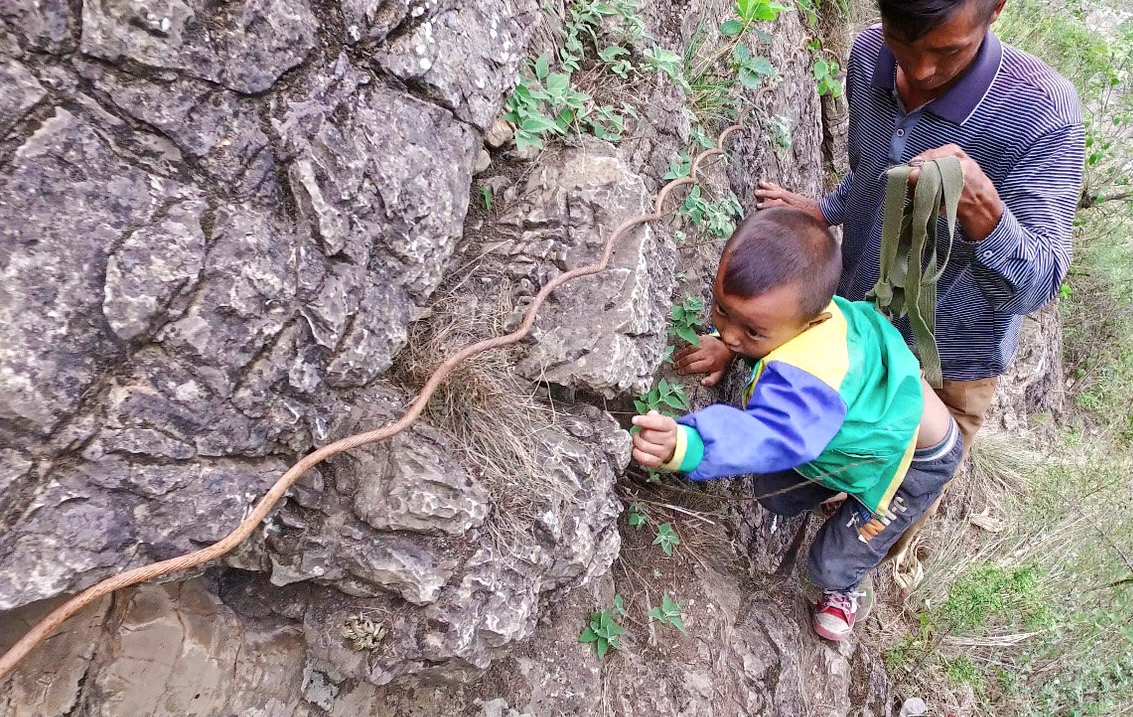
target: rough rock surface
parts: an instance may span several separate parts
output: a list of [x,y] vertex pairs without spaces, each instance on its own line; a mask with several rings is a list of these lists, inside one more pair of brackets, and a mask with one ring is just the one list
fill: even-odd
[[[661,238],[653,227],[646,225],[625,234],[615,247],[607,270],[600,275],[580,278],[556,293],[540,316],[529,355],[517,369],[526,376],[608,397],[648,392],[667,339],[665,333],[675,260],[672,243]],[[499,222],[513,238],[493,251],[519,256],[511,265],[515,277],[539,286],[563,270],[598,262],[608,237],[624,220],[652,212],[652,198],[641,180],[615,156],[596,143],[571,151],[532,175],[515,203]]]
[[[223,537],[297,455],[400,416],[417,385],[395,367],[413,320],[428,317],[439,287],[458,301],[491,303],[476,293],[498,282],[513,286],[520,306],[553,276],[594,260],[609,231],[627,216],[643,213],[690,130],[679,89],[659,76],[635,87],[651,111],[632,121],[620,146],[568,138],[531,164],[515,160],[499,110],[525,59],[551,50],[566,4],[555,0],[548,16],[534,0],[251,0],[216,4],[198,0],[0,0],[0,410],[0,650],[66,595],[123,569],[186,552]],[[869,649],[826,645],[809,633],[788,548],[796,529],[753,509],[681,514],[683,497],[672,498],[683,548],[670,560],[651,544],[653,531],[625,529],[618,511],[638,494],[626,465],[629,435],[602,409],[533,387],[545,381],[617,410],[649,385],[663,351],[678,254],[664,225],[627,234],[606,273],[564,288],[547,303],[521,361],[533,388],[515,402],[554,398],[553,421],[507,439],[534,443],[546,488],[529,500],[530,521],[501,537],[501,489],[445,431],[425,421],[395,439],[341,456],[308,473],[251,539],[217,565],[168,582],[134,587],[86,609],[0,683],[0,717],[175,715],[289,717],[428,714],[519,717],[563,714],[803,715],[893,714],[888,682]],[[768,48],[783,79],[762,107],[791,140],[765,132],[739,138],[729,151],[730,186],[747,205],[754,179],[766,176],[811,193],[819,190],[821,131],[800,18],[782,16]],[[609,608],[615,591],[627,598],[625,647],[602,662],[577,638],[590,610]],[[687,46],[698,26],[691,3],[645,7],[647,24],[670,50]],[[663,590],[684,601],[687,635],[645,618]],[[467,217],[481,186],[499,189],[499,206]],[[723,13],[731,3],[711,0],[704,12]]]
[[[534,0],[496,0],[492,2],[470,3],[442,2],[413,9],[425,11],[418,22],[410,31],[383,45],[375,56],[375,62],[407,83],[422,87],[430,98],[483,131],[490,127],[498,115],[499,97],[511,90],[513,79],[526,55],[525,33],[523,28],[535,22],[539,6]],[[366,16],[354,2],[352,16]]]
[[1065,399],[1065,380],[1061,360],[1062,335],[1061,320],[1057,304],[1051,304],[1033,315],[1024,317],[1019,351],[1011,370],[999,380],[989,417],[1011,431],[1027,428],[1027,416],[1031,413],[1047,413],[1057,415],[1063,411]]
[[197,0],[149,3],[132,0],[91,0],[83,3],[81,52],[110,62],[131,63],[158,70],[175,70],[249,94],[266,91],[286,71],[300,64],[315,45],[316,19],[306,0],[254,0],[244,3],[219,6]]
[[[241,75],[265,70],[257,54],[314,23],[308,10],[251,4],[209,17],[213,34],[203,33],[203,9],[89,3],[78,69],[99,91],[54,109],[14,148],[1,189],[0,317],[9,331],[0,353],[0,433],[5,443],[0,515],[8,532],[0,552],[0,610],[74,589],[131,564],[186,551],[222,536],[293,457],[326,440],[336,405],[385,371],[404,342],[414,308],[435,289],[461,230],[478,143],[476,132],[444,109],[378,83],[341,54],[313,64],[300,80],[255,103],[189,77],[132,75],[137,63],[177,70],[176,53],[152,43],[176,41],[186,63],[200,71],[217,51],[219,77],[243,92],[265,90],[279,73],[254,82]],[[10,126],[45,95],[30,70],[9,62],[1,116]],[[89,60],[119,58],[104,47],[113,34],[115,48],[133,59],[112,67]],[[283,27],[278,33],[255,18],[266,12]],[[138,34],[142,14],[156,23],[154,32]],[[134,119],[168,136],[134,129]],[[167,15],[177,27],[160,30]]]

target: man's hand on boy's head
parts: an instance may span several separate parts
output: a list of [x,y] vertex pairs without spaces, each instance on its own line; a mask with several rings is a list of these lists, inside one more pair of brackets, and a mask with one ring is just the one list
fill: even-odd
[[643,466],[655,468],[672,459],[675,451],[677,439],[677,424],[674,419],[663,415],[656,411],[649,411],[649,414],[635,416],[632,420],[633,424],[640,429],[633,437],[633,459]]
[[723,376],[735,355],[719,338],[709,335],[699,336],[700,346],[688,346],[676,352],[673,358],[673,364],[679,374],[684,375],[707,372],[708,376],[701,380],[701,386],[715,386]]
[[785,189],[773,183],[760,180],[758,189],[754,191],[755,197],[759,200],[755,208],[759,210],[777,206],[786,206],[801,210],[813,216],[826,225],[826,219],[822,212],[818,201],[814,199]]

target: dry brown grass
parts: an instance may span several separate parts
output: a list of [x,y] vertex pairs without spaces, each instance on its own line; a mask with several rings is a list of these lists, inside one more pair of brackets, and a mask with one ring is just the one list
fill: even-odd
[[[577,501],[576,491],[552,472],[559,448],[547,436],[547,429],[556,423],[556,410],[537,395],[538,386],[518,376],[511,370],[521,349],[510,347],[481,354],[460,365],[433,395],[423,417],[447,434],[460,461],[489,491],[493,504],[486,526],[498,546],[506,550],[515,546],[519,538],[525,543],[538,516],[551,509],[561,511],[564,503]],[[508,287],[503,286],[488,296],[449,293],[432,304],[430,316],[412,325],[409,344],[398,361],[403,379],[412,385],[421,384],[439,361],[466,345],[506,331],[504,324],[516,308]]]

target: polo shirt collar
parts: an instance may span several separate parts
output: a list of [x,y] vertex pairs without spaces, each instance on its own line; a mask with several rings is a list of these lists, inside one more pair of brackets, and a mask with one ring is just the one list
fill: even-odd
[[[924,109],[956,124],[963,124],[974,112],[987,93],[999,70],[1002,59],[1002,43],[992,32],[988,31],[973,63],[947,92],[925,105]],[[896,60],[890,49],[883,44],[879,51],[871,82],[874,87],[889,91],[895,90]]]

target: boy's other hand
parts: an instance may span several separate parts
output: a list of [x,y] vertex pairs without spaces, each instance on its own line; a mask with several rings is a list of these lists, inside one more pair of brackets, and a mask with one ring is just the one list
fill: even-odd
[[672,419],[654,410],[645,415],[635,416],[631,421],[640,431],[633,435],[633,458],[641,465],[650,468],[655,468],[672,459],[676,448],[677,432],[677,423]]
[[758,201],[756,208],[760,210],[776,206],[786,206],[801,210],[810,214],[820,221],[827,225],[825,217],[822,212],[818,201],[814,199],[785,189],[773,183],[760,180],[759,187],[754,193]]
[[704,386],[715,386],[723,376],[735,355],[719,338],[709,335],[699,336],[700,346],[688,346],[676,352],[673,357],[673,364],[678,373],[682,375],[697,373],[705,373],[709,374],[700,383]]

